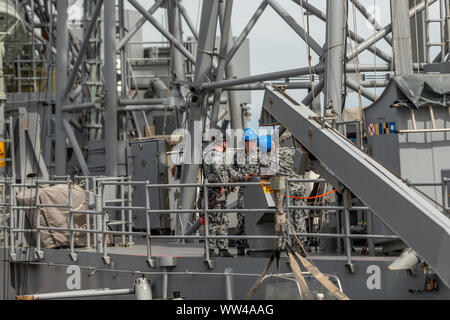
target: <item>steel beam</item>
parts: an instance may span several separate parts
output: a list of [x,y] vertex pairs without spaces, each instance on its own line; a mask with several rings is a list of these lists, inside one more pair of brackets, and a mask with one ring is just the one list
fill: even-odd
[[56,44],[57,49],[56,60],[56,94],[55,123],[55,175],[66,175],[66,136],[63,125],[63,121],[64,117],[62,108],[65,104],[65,92],[67,85],[67,78],[69,59],[68,61],[69,49],[68,14],[68,0],[59,0],[57,3],[57,14],[58,12],[57,26],[58,34]]
[[131,105],[129,106],[123,106],[118,108],[118,112],[127,112],[146,111],[146,112],[153,111],[173,111],[176,109],[175,108],[171,106],[161,105]]
[[[238,97],[236,92],[232,91],[228,91],[228,96],[229,104],[228,102],[231,128],[236,129],[243,129],[242,114],[241,108]],[[235,68],[234,61],[231,61],[227,64],[225,64],[225,75],[227,79],[231,79],[235,78]],[[234,0],[227,0],[227,7],[228,5],[228,1],[230,1],[229,15],[230,15],[228,24],[230,24],[229,29],[228,35],[227,48],[233,44],[233,36],[231,24],[231,12],[233,1]],[[225,14],[223,13],[220,15],[225,16]],[[226,54],[226,52],[223,53]]]
[[[378,41],[382,39],[392,31],[392,24],[389,24],[374,35],[368,39],[361,43],[355,48],[353,50],[349,50],[346,55],[346,60],[349,61],[355,56],[360,54],[369,48]],[[417,11],[417,14],[425,9],[425,2],[421,2],[416,6],[409,11],[409,17],[413,17]],[[429,6],[438,0],[428,0]]]
[[115,1],[105,1],[104,6],[104,73],[105,99],[104,103],[105,130],[105,171],[107,176],[117,176],[118,169],[117,168],[118,149],[117,142],[118,137],[117,118],[118,101],[117,92],[117,72],[116,27],[116,14]]
[[303,100],[302,103],[307,106],[310,106],[313,102],[316,97],[321,93],[324,87],[325,83],[325,81],[324,80],[320,80],[318,84],[314,86],[313,90],[311,90],[308,94]]
[[[325,22],[326,22],[327,19],[325,13],[324,13],[320,10],[304,0],[291,0],[296,3],[305,9],[307,12],[312,14],[321,20]],[[379,48],[375,48],[372,46],[368,48],[368,50],[383,60],[389,63],[390,63],[392,59],[391,58],[388,54],[384,52]],[[349,36],[352,40],[358,43],[362,43],[364,40],[361,36],[357,35],[352,31],[348,29]]]
[[[220,8],[221,12],[222,21],[221,26],[221,37],[219,53],[219,60],[218,65],[216,69],[216,81],[220,81],[224,79],[225,75],[225,56],[228,50],[229,42],[232,38],[230,40],[231,19],[233,0],[226,0],[225,9]],[[215,129],[218,121],[220,108],[220,102],[222,94],[222,88],[217,88],[214,92],[214,97],[210,120],[210,128]]]
[[412,44],[411,39],[411,32],[409,12],[409,0],[391,0],[391,16],[395,18],[392,23],[394,47],[393,45],[395,70],[397,76],[401,75],[412,74],[413,72]]
[[[318,56],[321,56],[323,51],[321,46],[298,24],[289,14],[279,3],[274,0],[266,0],[268,3],[285,21],[307,44]],[[334,0],[337,1],[339,0]]]
[[[379,31],[383,28],[376,20],[375,16],[369,12],[365,6],[358,0],[352,0],[352,3],[365,18],[374,26],[375,30]],[[391,36],[387,35],[385,37],[386,42],[388,42],[392,47],[392,40]]]
[[[202,7],[198,46],[194,76],[194,90],[199,88],[211,75],[212,63],[211,54],[214,49],[218,16],[219,0],[203,1]],[[188,124],[188,129],[190,133],[194,138],[196,131],[203,135],[203,120],[206,116],[206,110],[205,105],[207,101],[204,93],[196,91],[190,107],[190,118]],[[190,153],[194,161],[183,164],[182,172],[181,183],[191,183],[196,182],[198,177],[199,163],[202,158],[202,144],[192,143]],[[196,193],[196,188],[183,188],[181,192],[179,207],[181,209],[191,209],[194,205]],[[184,231],[190,215],[181,214],[177,232],[179,234]]]
[[80,47],[78,54],[71,73],[65,90],[64,96],[66,99],[72,88],[73,83],[74,83],[79,70],[81,64],[85,57],[86,52],[88,48],[89,42],[90,42],[92,33],[97,23],[97,19],[100,15],[103,4],[103,0],[98,0],[90,21],[85,33],[82,41]]
[[75,153],[77,159],[80,165],[82,172],[84,176],[90,176],[88,166],[82,152],[72,128],[68,120],[69,119],[63,119],[63,124],[69,140]]
[[324,54],[326,63],[325,76],[325,106],[332,105],[335,112],[339,115],[341,115],[343,107],[344,77],[344,55],[345,43],[347,40],[345,29],[346,23],[346,16],[347,0],[334,0],[332,1],[327,1],[327,50]]
[[[121,98],[126,98],[128,94],[129,83],[128,74],[129,76],[128,67],[128,63],[127,59],[129,55],[127,46],[123,46],[123,50],[119,50],[120,54],[120,58],[121,64],[120,62],[121,85]],[[118,0],[119,22],[119,31],[120,39],[122,39],[126,36],[125,29],[125,0]]]
[[178,4],[180,11],[180,12],[188,26],[192,33],[195,39],[198,41],[199,38],[198,33],[185,7],[182,5],[181,0],[180,0]]
[[226,64],[227,65],[232,59],[242,44],[245,40],[252,29],[264,11],[268,4],[266,0],[263,0],[262,2],[244,29],[239,37],[238,37],[233,46],[229,51],[226,57],[225,65]]
[[187,58],[195,65],[195,60],[193,56],[184,46],[181,42],[177,40],[174,36],[164,29],[154,17],[146,11],[144,7],[136,0],[128,0],[130,4],[132,4],[136,9],[138,11],[169,41]]
[[[181,18],[180,13],[179,0],[169,0],[167,3],[168,23],[170,32],[175,38],[178,42],[183,43]],[[185,80],[185,74],[184,59],[180,51],[173,49],[174,45],[175,44],[171,43],[172,60],[171,69],[170,71],[172,76],[171,78],[171,82],[178,83]]]
[[268,88],[266,92],[263,104],[263,112],[268,113],[291,132],[295,137],[313,156],[319,160],[354,194],[366,205],[391,229],[402,238],[405,243],[416,251],[433,269],[448,287],[450,283],[450,220],[436,206],[427,200],[408,183],[393,173],[361,150],[338,132],[331,127],[313,120],[317,115],[304,105],[292,102],[292,98],[288,98],[275,90]]
[[[148,19],[145,17],[141,17],[125,36],[120,41],[117,45],[117,51],[121,51],[123,48],[130,40],[141,28],[145,23]],[[165,0],[156,0],[154,4],[147,12],[151,15],[157,11],[157,10],[161,5],[164,1]]]
[[112,296],[119,295],[123,295],[134,294],[135,292],[134,288],[129,289],[98,289],[82,290],[59,292],[49,293],[28,295],[24,296],[19,296],[15,299],[20,300],[42,300],[63,299],[86,298],[91,297]]
[[373,102],[376,100],[376,96],[373,92],[366,88],[362,86],[352,79],[351,79],[347,77],[346,82],[347,87],[348,87],[353,90],[361,93],[361,95]]
[[168,99],[164,98],[151,98],[147,99],[120,99],[119,101],[119,105],[122,106],[128,106],[147,105],[162,105]]
[[312,84],[308,81],[296,81],[294,82],[262,82],[250,84],[235,86],[231,87],[223,88],[224,91],[236,91],[259,90],[265,90],[267,86],[278,87],[282,87],[286,89],[286,90],[295,89],[310,89]]
[[[201,85],[201,89],[208,90],[212,90],[218,88],[223,88],[246,84],[254,83],[272,80],[276,80],[281,79],[294,77],[304,75],[310,75],[310,68],[308,67],[302,67],[304,68],[293,69],[257,75],[219,81],[205,83]],[[311,69],[314,74],[315,67],[312,67]]]
[[86,103],[74,105],[66,105],[62,107],[62,111],[65,112],[74,112],[81,111],[83,110],[96,108],[96,103],[92,102],[93,103],[89,102],[90,103]]

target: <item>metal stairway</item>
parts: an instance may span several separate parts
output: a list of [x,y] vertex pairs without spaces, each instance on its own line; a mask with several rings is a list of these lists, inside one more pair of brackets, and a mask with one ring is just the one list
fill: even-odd
[[363,202],[407,244],[417,252],[433,269],[446,285],[450,288],[450,219],[434,205],[408,184],[358,148],[328,124],[324,126],[317,121],[318,115],[302,104],[295,103],[292,99],[272,88],[267,88],[263,104],[262,115],[262,121],[268,116],[273,123],[264,122],[268,125],[281,125],[290,131],[295,137],[313,156],[319,160],[334,174],[336,178],[350,190]]

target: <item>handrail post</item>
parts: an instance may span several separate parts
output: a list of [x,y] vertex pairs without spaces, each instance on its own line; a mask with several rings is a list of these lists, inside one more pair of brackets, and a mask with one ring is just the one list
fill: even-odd
[[146,262],[150,268],[153,268],[153,260],[151,254],[151,222],[150,211],[149,189],[148,184],[149,186],[149,181],[145,181],[145,191],[146,203],[145,207],[146,223],[146,231],[147,251],[147,258]]
[[104,194],[105,186],[102,181],[101,184],[101,191],[102,219],[102,226],[101,241],[103,250],[103,254],[102,258],[104,263],[108,265],[110,262],[110,258],[107,254],[107,246],[106,225],[106,212],[107,214],[105,207],[105,199]]
[[209,248],[209,212],[208,214],[209,209],[209,205],[208,190],[207,181],[205,178],[203,181],[204,203],[205,232],[204,238],[205,244],[205,261],[208,265],[210,269],[213,269],[214,267],[213,261],[210,259]]
[[352,261],[351,254],[352,246],[351,248],[350,229],[350,212],[349,212],[351,208],[351,194],[349,190],[345,189],[343,193],[344,203],[344,216],[345,236],[345,240],[347,260],[346,267],[348,272],[352,273],[352,274],[356,272],[355,268],[355,264]]
[[[131,246],[133,245],[133,236],[131,235],[133,223],[132,211],[130,208],[128,211],[128,232],[130,232],[129,238],[128,242],[129,241],[128,245]],[[128,187],[128,206],[131,207],[132,205],[132,194],[133,188],[131,184],[129,184]],[[131,180],[131,178],[128,179]]]
[[36,224],[36,246],[35,255],[37,259],[43,259],[43,252],[41,249],[41,245],[40,224],[40,211],[39,206],[40,202],[39,191],[39,183],[37,179],[36,181],[35,194],[35,204]]
[[[286,179],[286,207],[287,225],[287,240],[290,245],[292,245],[291,236],[291,228],[290,207],[290,183],[289,179]],[[296,232],[296,230],[293,231]]]
[[13,183],[11,183],[10,188],[10,195],[11,193],[10,200],[12,205],[11,210],[9,222],[9,226],[10,246],[10,258],[11,262],[16,260],[15,247],[14,230],[15,216],[16,209],[14,208],[16,203],[15,199],[17,199],[13,196],[15,193]]
[[76,254],[74,249],[75,243],[74,234],[73,207],[73,193],[72,195],[73,189],[73,181],[69,179],[68,184],[68,198],[69,216],[70,242],[70,257],[73,262],[77,262],[77,254]]
[[[125,179],[123,176],[121,180],[122,182],[121,186],[120,184],[121,206],[124,207],[125,205],[125,194],[124,190],[125,184]],[[121,228],[122,232],[125,232],[125,210],[123,209],[121,209]],[[126,245],[126,238],[125,234],[122,234],[122,244],[121,242],[122,247],[125,247]]]

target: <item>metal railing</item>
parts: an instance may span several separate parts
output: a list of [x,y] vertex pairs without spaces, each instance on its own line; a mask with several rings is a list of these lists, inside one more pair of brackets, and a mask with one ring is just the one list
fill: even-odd
[[[69,246],[71,259],[76,260],[75,234],[86,234],[86,243],[85,248],[90,249],[95,248],[97,252],[102,254],[105,263],[109,263],[108,246],[107,237],[112,236],[121,237],[121,246],[129,246],[133,244],[133,237],[146,237],[146,255],[148,263],[152,264],[152,245],[151,240],[156,239],[172,240],[177,239],[187,239],[204,240],[206,261],[209,261],[209,240],[220,239],[278,239],[278,235],[211,235],[209,229],[210,219],[209,215],[215,213],[234,213],[241,212],[246,214],[269,213],[276,213],[275,208],[248,209],[219,209],[209,208],[208,199],[208,189],[225,186],[230,187],[255,186],[270,185],[264,182],[228,183],[209,183],[205,181],[200,184],[152,184],[148,181],[134,181],[126,177],[91,177],[75,176],[72,181],[69,177],[58,177],[52,181],[37,180],[22,184],[15,183],[11,178],[0,181],[0,206],[3,220],[0,228],[3,232],[4,245],[10,249],[10,256],[14,261],[17,248],[26,246],[25,241],[20,241],[20,235],[31,233],[35,235],[36,243],[36,257],[42,259],[43,255],[41,239],[41,232],[65,232],[70,234]],[[351,239],[400,239],[395,235],[359,234],[350,234],[349,211],[362,211],[373,214],[369,207],[357,206],[347,208],[343,206],[329,205],[316,206],[308,205],[292,205],[290,201],[285,201],[286,214],[290,222],[292,210],[323,210],[329,213],[344,213],[344,233],[299,233],[289,227],[287,231],[287,238],[289,242],[292,236],[344,239],[346,243],[350,243]],[[183,214],[185,213],[204,214],[205,230],[204,235],[152,235],[151,215],[164,214]],[[188,187],[198,187],[204,192],[204,209],[168,209],[152,208],[150,201],[150,193],[155,189],[185,188]],[[66,185],[68,189],[67,203],[61,204],[40,202],[39,192],[42,188],[56,185]],[[68,216],[68,227],[43,226],[39,212],[50,208],[66,209]],[[81,187],[85,193],[85,209],[73,208],[73,189],[75,184]],[[18,206],[16,196],[19,190],[34,190],[34,204]],[[132,202],[133,186],[145,186],[145,204],[141,206],[134,206]],[[145,231],[133,231],[133,216],[136,212],[145,214],[146,222]],[[291,194],[290,184],[294,182],[323,182],[323,179],[286,179],[286,193],[288,200]],[[84,227],[74,228],[74,215],[86,215],[86,223]],[[25,214],[27,210],[33,212],[34,226],[25,229]],[[119,212],[120,220],[111,222],[108,217],[111,212]],[[450,179],[443,178],[443,191],[448,193],[448,186]],[[351,250],[346,246],[347,261],[351,261]],[[118,225],[120,230],[109,230],[111,225]],[[439,185],[439,183],[424,183],[418,185]]]

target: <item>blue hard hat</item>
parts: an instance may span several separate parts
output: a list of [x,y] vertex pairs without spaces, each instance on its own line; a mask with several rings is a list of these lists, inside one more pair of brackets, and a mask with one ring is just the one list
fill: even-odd
[[262,153],[267,153],[271,151],[272,143],[272,139],[271,135],[265,135],[260,137],[259,138],[259,148]]
[[248,128],[244,130],[244,132],[243,136],[246,142],[247,141],[258,140],[258,136],[257,135],[252,128]]

